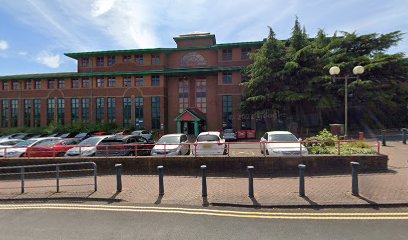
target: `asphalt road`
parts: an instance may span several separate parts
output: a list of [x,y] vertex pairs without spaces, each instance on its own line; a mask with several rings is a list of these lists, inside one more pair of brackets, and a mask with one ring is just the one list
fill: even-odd
[[[289,211],[277,210],[271,211],[239,209],[234,209],[230,212],[213,208],[204,210],[200,209],[145,208],[134,208],[98,205],[98,207],[74,205],[70,207],[55,207],[51,209],[45,205],[30,208],[18,207],[6,209],[7,205],[0,205],[0,235],[2,240],[11,239],[15,240],[32,239],[50,240],[69,239],[99,239],[193,239],[197,240],[206,239],[362,239],[408,239],[408,210],[394,209],[380,210],[364,210],[366,215],[361,215],[354,210],[301,210]],[[383,219],[388,217],[395,220]]]

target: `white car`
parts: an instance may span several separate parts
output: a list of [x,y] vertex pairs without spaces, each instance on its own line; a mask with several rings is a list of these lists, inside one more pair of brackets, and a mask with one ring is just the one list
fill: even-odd
[[23,156],[28,148],[44,142],[47,141],[55,139],[59,139],[61,138],[49,137],[46,137],[42,138],[33,138],[26,140],[24,140],[18,143],[11,147],[2,149],[0,152],[0,157],[19,157]]
[[144,137],[147,140],[152,140],[152,133],[148,132],[150,131],[144,130],[138,130],[134,131],[130,134],[133,135],[140,136]]
[[105,138],[112,137],[112,135],[105,135],[101,136],[96,136],[88,138],[80,142],[77,146],[77,147],[72,148],[67,151],[64,156],[67,157],[87,157],[94,156],[97,150],[97,145],[99,145]]
[[190,146],[188,143],[188,139],[186,134],[168,134],[163,136],[156,142],[156,144],[151,151],[151,155],[154,156],[164,155],[168,156],[181,155],[186,155],[190,154]]
[[210,132],[203,132],[198,135],[196,141],[194,145],[195,145],[193,152],[194,155],[225,155],[228,153],[227,146],[223,137],[220,132],[212,131]]
[[269,131],[271,132],[266,132],[260,141],[261,153],[267,155],[307,155],[308,152],[304,145],[299,142],[300,140],[294,136],[291,132],[285,131]]

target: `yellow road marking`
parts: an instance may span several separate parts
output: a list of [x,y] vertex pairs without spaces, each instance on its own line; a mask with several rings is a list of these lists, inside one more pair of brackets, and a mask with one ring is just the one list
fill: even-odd
[[244,218],[267,219],[279,219],[312,220],[408,220],[408,212],[406,213],[356,213],[296,213],[274,212],[251,212],[222,210],[201,209],[183,208],[161,207],[128,206],[113,206],[93,205],[71,204],[22,204],[20,205],[0,205],[0,210],[16,210],[39,209],[70,210],[106,211],[115,212],[133,212],[156,213],[168,213],[194,215],[202,215],[224,217]]

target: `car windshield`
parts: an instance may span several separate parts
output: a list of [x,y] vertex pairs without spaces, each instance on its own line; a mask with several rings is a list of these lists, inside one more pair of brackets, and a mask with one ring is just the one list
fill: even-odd
[[214,135],[202,135],[198,137],[197,140],[198,142],[211,141],[218,141],[220,140],[218,136]]
[[173,144],[180,143],[180,137],[178,136],[164,136],[160,138],[157,143],[160,144]]
[[25,147],[29,146],[37,141],[38,140],[34,140],[30,139],[31,140],[26,140],[18,143],[15,145],[13,146],[18,147]]
[[297,142],[298,140],[294,135],[290,134],[271,134],[273,135],[269,135],[269,140],[267,141],[274,142]]
[[99,137],[93,137],[86,139],[78,144],[80,146],[95,146],[100,142],[101,138]]
[[234,130],[232,129],[226,129],[225,128],[224,133],[234,133]]
[[0,145],[3,146],[10,145],[14,145],[18,143],[20,141],[4,141],[6,142],[1,142]]
[[86,136],[88,134],[86,133],[80,133],[76,135],[75,134],[75,138],[81,138]]
[[51,140],[46,140],[38,143],[33,146],[37,146],[35,147],[39,146],[51,146],[55,144],[57,142],[61,140],[59,139],[49,139]]

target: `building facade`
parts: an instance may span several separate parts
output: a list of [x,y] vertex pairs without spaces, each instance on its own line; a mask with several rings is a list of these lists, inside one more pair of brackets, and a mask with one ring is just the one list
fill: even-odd
[[162,48],[70,53],[64,54],[77,60],[77,72],[0,76],[1,99],[0,104],[0,128],[23,127],[43,127],[52,122],[63,125],[79,123],[115,123],[120,126],[148,129],[161,129],[164,133],[187,132],[194,135],[203,130],[218,130],[226,126],[238,129],[251,126],[251,121],[242,119],[239,109],[243,89],[239,84],[248,78],[242,74],[243,68],[251,63],[247,55],[262,46],[263,42],[245,42],[222,44],[216,44],[215,36],[208,33],[198,33],[175,36],[176,48]]

